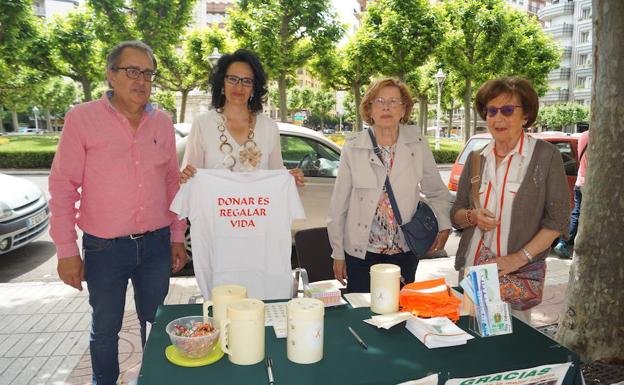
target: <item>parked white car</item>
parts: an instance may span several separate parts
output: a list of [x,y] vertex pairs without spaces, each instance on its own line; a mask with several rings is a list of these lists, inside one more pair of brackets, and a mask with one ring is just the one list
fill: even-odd
[[[294,221],[292,229],[292,234],[303,229],[326,226],[326,219],[330,200],[338,170],[341,148],[336,144],[320,133],[310,129],[296,125],[278,122],[284,166],[288,169],[299,167],[303,171],[306,185],[298,190],[303,204],[307,219]],[[181,165],[188,135],[177,140],[176,144],[178,159]],[[187,231],[186,244],[188,256],[192,257],[191,241],[189,231]]]
[[0,217],[0,254],[6,253],[29,243],[45,233],[48,226],[49,211],[47,200],[44,193],[33,183],[25,179],[11,176],[4,174],[0,174]]

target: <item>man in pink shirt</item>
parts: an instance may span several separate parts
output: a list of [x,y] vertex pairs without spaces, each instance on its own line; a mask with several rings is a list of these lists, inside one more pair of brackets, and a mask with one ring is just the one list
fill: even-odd
[[[136,310],[140,322],[142,342],[146,341],[145,322],[153,322],[157,308],[163,302],[168,290],[170,273],[181,269],[187,258],[183,244],[185,223],[177,220],[168,208],[178,189],[178,167],[175,149],[174,129],[171,121],[164,112],[154,109],[149,103],[152,81],[156,73],[156,61],[150,47],[136,40],[118,44],[107,56],[107,79],[111,89],[101,99],[76,106],[66,116],[63,132],[49,177],[51,220],[50,234],[57,248],[59,278],[68,285],[82,291],[82,279],[86,280],[92,312],[90,348],[94,385],[115,385],[119,374],[118,336],[122,323],[128,279],[133,285]],[[78,250],[76,224],[82,231],[83,261]]]
[[571,213],[569,229],[569,237],[567,240],[560,237],[558,243],[553,250],[554,253],[561,258],[570,259],[571,255],[569,248],[573,244],[577,233],[580,215],[582,196],[582,189],[585,183],[586,172],[588,156],[587,152],[589,137],[589,131],[585,131],[580,135],[578,142],[577,150],[579,154],[579,167],[574,188],[574,207]]

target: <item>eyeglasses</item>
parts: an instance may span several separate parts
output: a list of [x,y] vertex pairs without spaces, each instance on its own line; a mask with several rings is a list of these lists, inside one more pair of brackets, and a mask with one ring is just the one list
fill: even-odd
[[234,87],[240,83],[245,87],[252,87],[254,82],[254,78],[243,77],[239,77],[235,75],[225,75],[225,80]]
[[522,108],[522,106],[516,105],[505,105],[498,108],[494,107],[488,107],[486,108],[487,116],[490,117],[495,117],[498,113],[498,111],[500,111],[502,115],[508,117],[514,114],[515,108]]
[[138,68],[134,67],[113,67],[112,69],[115,71],[123,70],[126,72],[126,76],[130,79],[137,80],[142,74],[144,80],[148,82],[152,82],[156,76],[156,71],[150,69],[142,70]]
[[374,99],[369,103],[382,107],[387,105],[391,108],[394,108],[404,104],[402,100],[397,98],[393,98],[385,99],[381,97],[379,97]]

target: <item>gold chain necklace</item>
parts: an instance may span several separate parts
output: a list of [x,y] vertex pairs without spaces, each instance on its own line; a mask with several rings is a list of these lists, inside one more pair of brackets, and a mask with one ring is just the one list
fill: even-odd
[[[262,153],[254,139],[255,134],[254,131],[253,117],[250,112],[248,121],[249,129],[247,139],[240,148],[238,158],[242,166],[244,171],[250,171],[255,169],[260,162]],[[223,165],[232,171],[237,161],[233,154],[233,146],[229,143],[225,133],[227,120],[223,111],[218,112],[217,128],[220,133],[220,137],[219,138],[221,142],[219,149],[225,156],[223,161]]]

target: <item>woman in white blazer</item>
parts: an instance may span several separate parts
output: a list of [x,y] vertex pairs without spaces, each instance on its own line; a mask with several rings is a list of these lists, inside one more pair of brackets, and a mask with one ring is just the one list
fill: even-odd
[[411,94],[404,83],[392,78],[383,78],[372,83],[359,106],[363,120],[370,125],[381,151],[383,163],[374,152],[371,138],[366,130],[348,139],[342,150],[339,170],[329,209],[328,222],[328,232],[332,248],[333,268],[336,279],[343,283],[347,278],[347,292],[370,292],[369,270],[372,265],[380,263],[391,263],[399,266],[405,283],[413,282],[419,258],[410,251],[397,224],[384,184],[388,174],[402,219],[408,221],[414,214],[422,194],[436,213],[440,231],[428,254],[443,248],[448,238],[451,227],[450,216],[451,196],[441,179],[427,141],[418,132],[417,127],[404,124],[409,118],[413,105]]

